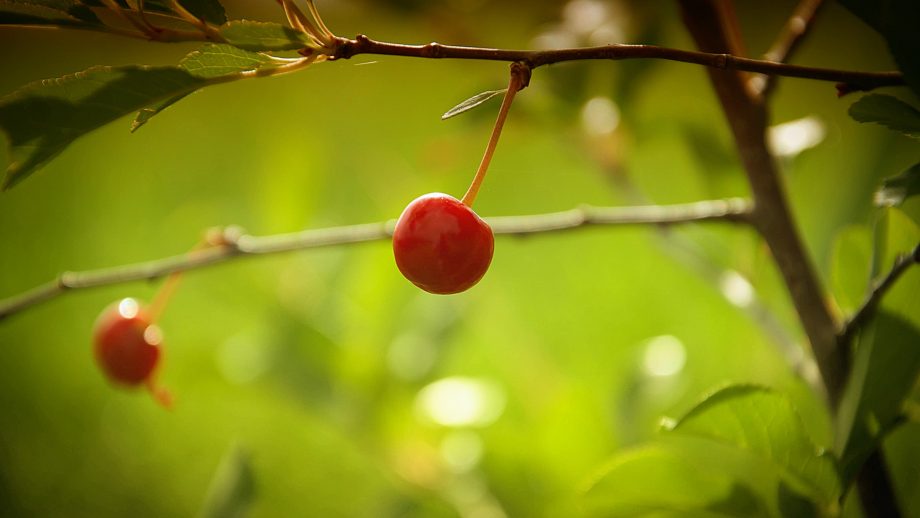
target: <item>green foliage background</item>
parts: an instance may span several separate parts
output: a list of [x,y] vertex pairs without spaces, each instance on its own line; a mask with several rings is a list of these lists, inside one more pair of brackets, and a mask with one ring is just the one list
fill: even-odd
[[[133,284],[72,293],[0,323],[0,513],[10,516],[189,516],[199,513],[220,460],[235,447],[246,451],[253,471],[251,516],[495,516],[560,516],[611,456],[659,435],[659,418],[681,415],[712,388],[732,382],[760,383],[790,394],[815,442],[832,447],[831,424],[820,399],[791,371],[777,345],[776,335],[804,341],[777,273],[762,243],[746,229],[714,225],[665,231],[649,228],[598,228],[519,239],[499,237],[492,269],[478,286],[464,294],[445,298],[420,292],[399,276],[385,242],[242,260],[187,275],[162,320],[167,355],[160,379],[177,397],[174,411],[161,410],[147,395],[112,388],[92,363],[90,329],[100,310],[122,296],[150,299],[159,284]],[[87,135],[27,181],[0,196],[0,295],[16,294],[65,270],[91,269],[171,255],[191,248],[208,226],[238,224],[255,235],[391,219],[415,196],[432,190],[462,195],[485,145],[497,102],[443,123],[437,117],[463,98],[506,84],[506,64],[361,56],[349,61],[324,63],[294,75],[207,88],[165,111],[133,135],[128,118]],[[669,62],[596,62],[539,68],[514,107],[476,209],[483,216],[537,213],[593,204],[673,203],[747,194],[743,175],[703,69]],[[840,288],[831,278],[833,242],[843,228],[874,225],[871,195],[881,180],[916,162],[917,144],[875,125],[859,125],[846,116],[853,98],[837,99],[831,84],[785,78],[775,95],[774,122],[816,115],[828,130],[824,142],[783,164],[791,202],[807,244],[827,285]],[[558,17],[559,5],[548,1],[522,11],[515,2],[323,2],[319,6],[332,30],[343,36],[361,32],[386,41],[524,47]],[[7,92],[36,78],[55,77],[97,64],[174,64],[195,45],[134,42],[94,33],[0,29],[0,91]],[[416,397],[423,386],[450,375],[487,379],[504,393],[504,410],[494,424],[457,431],[432,423],[417,412]],[[893,69],[881,38],[833,3],[795,62],[851,69]],[[886,441],[904,510],[920,517],[920,426],[908,423]],[[633,4],[632,41],[692,48],[671,2]],[[765,50],[793,3],[738,3],[750,53]],[[648,338],[675,335],[686,348],[686,367],[671,377],[651,377],[641,367]],[[611,95],[622,113],[614,135],[590,139],[580,126],[579,111],[589,97]],[[751,281],[770,324],[725,300],[716,281],[728,267]],[[482,459],[471,469],[452,470],[441,447],[459,432],[482,441]],[[227,7],[235,16],[277,17],[276,6],[238,2]]]

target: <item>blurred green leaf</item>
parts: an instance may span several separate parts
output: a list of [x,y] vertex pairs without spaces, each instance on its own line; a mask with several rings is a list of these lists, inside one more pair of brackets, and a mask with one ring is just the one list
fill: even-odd
[[868,229],[863,226],[849,226],[840,231],[834,239],[830,272],[834,294],[838,304],[845,312],[851,312],[858,308],[866,296],[871,275],[872,257],[872,238]]
[[584,494],[581,501],[584,516],[613,518],[650,515],[664,516],[729,517],[755,517],[768,515],[763,504],[751,489],[741,484],[724,471],[710,464],[706,465],[681,454],[680,450],[660,443],[653,443],[637,449],[626,451],[614,457],[610,464]]
[[199,518],[244,518],[256,495],[256,489],[255,478],[248,453],[239,447],[233,447],[226,454],[216,472],[209,489],[202,509],[199,514]]
[[683,417],[666,425],[671,432],[707,438],[751,452],[775,465],[812,498],[829,505],[836,501],[841,491],[840,481],[834,457],[813,443],[807,433],[799,415],[787,397],[768,388],[750,385],[734,385],[719,390],[706,398]]
[[84,5],[72,0],[0,0],[0,25],[16,24],[41,25],[61,25],[74,26],[99,24],[99,20],[91,10]]
[[888,272],[892,267],[897,259],[903,254],[910,253],[920,240],[920,228],[909,216],[899,209],[891,207],[884,209],[876,224],[874,235],[874,249],[872,275],[877,277]]
[[227,19],[224,7],[219,0],[181,0],[181,4],[190,12],[199,18],[204,20],[212,24],[219,25],[225,23]]
[[841,417],[847,420],[842,423],[852,423],[851,430],[840,430],[840,436],[846,439],[841,462],[845,480],[850,480],[881,439],[900,424],[903,403],[917,379],[920,367],[920,330],[904,319],[883,311],[878,314],[869,328],[863,331],[860,336],[850,383],[841,408]]
[[783,482],[779,483],[777,501],[780,513],[783,517],[796,518],[810,518],[819,516],[818,510],[812,501],[798,493]]
[[6,173],[4,188],[8,188],[19,182],[62,151],[78,137],[134,111],[145,110],[135,118],[133,130],[147,122],[152,116],[200,87],[241,78],[240,72],[258,69],[274,63],[271,57],[246,51],[226,44],[208,44],[186,56],[178,67],[123,66],[119,67],[100,66],[56,79],[33,82],[0,99],[0,127],[9,137],[11,161]]
[[876,94],[870,94],[862,97],[850,107],[849,114],[854,120],[865,123],[867,122],[880,124],[912,138],[920,138],[920,112],[910,105],[890,95]]
[[887,178],[883,181],[881,186],[875,194],[874,201],[877,206],[896,206],[900,205],[907,199],[920,193],[920,163],[917,163],[898,175]]
[[8,188],[23,180],[37,168],[63,151],[73,140],[126,114],[166,98],[190,91],[204,84],[202,80],[177,67],[126,66],[120,67],[99,66],[74,74],[55,79],[34,82],[0,99],[0,126],[9,137],[11,159],[4,181],[4,188]]
[[917,20],[920,20],[920,3],[915,0],[841,0],[841,3],[871,26],[884,37],[895,61],[903,73],[908,84],[916,95],[920,95],[920,33],[917,29]]
[[242,20],[232,20],[220,27],[220,33],[230,44],[243,49],[253,51],[274,51],[299,49],[307,46],[310,42],[308,36],[289,27],[276,23]]

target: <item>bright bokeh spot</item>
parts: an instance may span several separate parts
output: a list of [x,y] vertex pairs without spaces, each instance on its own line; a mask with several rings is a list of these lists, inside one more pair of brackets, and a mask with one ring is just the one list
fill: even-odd
[[720,290],[727,300],[735,306],[744,308],[749,306],[753,303],[755,294],[753,286],[742,275],[735,271],[727,270],[719,277],[719,286]]
[[813,148],[823,141],[826,135],[826,129],[821,120],[813,116],[803,118],[776,125],[769,128],[767,136],[768,143],[773,153],[780,157],[790,158],[795,156],[807,149]]
[[686,360],[686,352],[684,344],[676,337],[672,335],[661,335],[647,340],[643,357],[643,367],[646,373],[652,376],[663,377],[675,375],[684,368]]
[[603,136],[611,133],[618,127],[620,120],[620,112],[618,107],[610,98],[598,96],[591,99],[586,102],[581,111],[581,115],[582,125],[586,133],[592,136]]
[[423,416],[440,425],[453,427],[476,426],[487,426],[496,420],[504,410],[505,400],[504,392],[492,382],[466,377],[449,377],[434,382],[423,388],[419,393],[416,400],[417,409]]
[[121,316],[127,319],[130,319],[136,317],[139,311],[139,304],[135,299],[131,298],[125,298],[119,302],[118,307],[118,311]]

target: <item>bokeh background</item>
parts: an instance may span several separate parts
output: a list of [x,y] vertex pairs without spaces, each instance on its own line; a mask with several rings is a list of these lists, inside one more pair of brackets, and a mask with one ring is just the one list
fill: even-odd
[[[214,496],[219,465],[245,458],[253,494],[248,516],[456,516],[482,518],[557,516],[611,456],[656,435],[661,416],[678,416],[709,390],[730,382],[758,382],[791,394],[816,442],[831,445],[829,416],[807,381],[816,375],[801,347],[804,339],[764,244],[746,229],[716,224],[675,229],[595,228],[521,238],[499,237],[492,269],[477,287],[450,298],[420,292],[398,274],[388,241],[246,259],[187,274],[162,319],[166,357],[160,378],[176,397],[175,409],[166,412],[146,394],[109,385],[93,362],[89,334],[101,309],[125,295],[150,300],[160,283],[138,283],[74,292],[0,322],[0,513],[6,516],[196,516]],[[207,88],[163,112],[133,135],[126,118],[84,137],[27,181],[0,196],[0,296],[13,295],[65,271],[100,268],[181,253],[195,245],[206,228],[234,224],[258,235],[392,219],[415,197],[432,190],[462,195],[481,156],[499,102],[442,123],[440,114],[474,93],[506,86],[507,64],[362,56],[286,76]],[[579,206],[675,203],[748,194],[742,172],[704,69],[674,62],[571,63],[539,69],[514,106],[476,209],[483,216],[541,213]],[[840,283],[831,276],[832,250],[839,231],[873,225],[871,195],[878,182],[916,162],[916,145],[882,128],[852,123],[830,83],[784,79],[775,95],[771,118],[786,125],[775,133],[793,209],[815,263],[844,311],[854,308],[864,280]],[[525,49],[635,41],[692,49],[673,3],[576,0],[567,3],[464,0],[439,1],[318,1],[333,32],[407,43],[443,42]],[[144,43],[94,33],[2,28],[0,32],[0,92],[100,64],[174,64],[196,45]],[[834,2],[794,60],[798,63],[867,70],[893,69],[882,40]],[[920,426],[909,423],[887,441],[899,493],[908,512],[920,517]],[[765,51],[793,2],[738,2],[739,16],[751,56]],[[281,20],[275,2],[227,2],[230,16]]]

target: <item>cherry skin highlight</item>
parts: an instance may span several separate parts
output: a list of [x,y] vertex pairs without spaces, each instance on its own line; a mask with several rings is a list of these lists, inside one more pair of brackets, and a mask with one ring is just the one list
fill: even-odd
[[161,355],[159,328],[152,324],[144,308],[134,299],[126,298],[113,304],[104,310],[95,323],[94,332],[94,352],[97,363],[109,379],[123,385],[136,386],[146,383],[151,386],[152,375]]
[[481,279],[490,265],[494,249],[494,238],[491,228],[470,208],[451,196],[441,193],[430,193],[415,199],[406,207],[397,221],[393,235],[393,246],[396,263],[402,274],[422,290],[437,294],[452,294],[467,290]]

